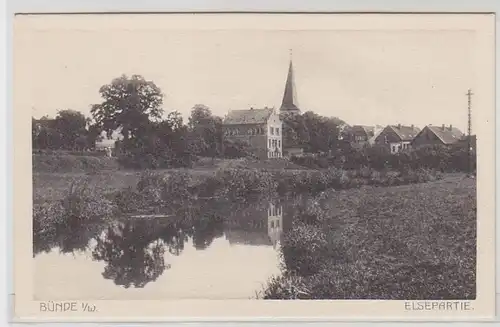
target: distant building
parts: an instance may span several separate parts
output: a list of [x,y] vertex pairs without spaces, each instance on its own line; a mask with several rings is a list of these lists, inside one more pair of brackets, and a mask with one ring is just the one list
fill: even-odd
[[357,125],[353,125],[348,129],[347,133],[347,138],[351,145],[356,148],[361,148],[369,144],[369,140],[375,135],[375,127],[371,126]]
[[107,156],[112,156],[113,151],[115,147],[116,141],[118,141],[123,140],[123,136],[120,131],[114,131],[109,139],[105,131],[102,131],[99,138],[96,142],[95,145],[95,149],[98,150],[102,150],[106,151]]
[[453,125],[447,126],[443,125],[441,126],[435,126],[429,125],[423,128],[414,139],[411,146],[415,148],[424,145],[432,145],[436,144],[445,145],[450,145],[458,142],[464,138],[464,134],[457,128],[452,126]]
[[252,108],[243,110],[231,110],[223,120],[223,131],[225,139],[229,140],[245,142],[254,150],[256,156],[260,158],[278,158],[282,157],[282,122],[279,115],[274,108],[267,108],[261,109],[256,109]]
[[[297,93],[295,84],[294,71],[292,59],[290,59],[288,72],[285,84],[284,92],[280,109],[280,113],[282,116],[293,115],[301,115],[301,110],[299,107]],[[288,157],[295,156],[299,156],[303,155],[304,149],[301,145],[295,144],[288,144],[283,150],[284,155]]]
[[[472,151],[476,151],[476,135],[471,135],[470,138],[470,143],[471,149]],[[459,144],[466,146],[467,146],[469,142],[469,138],[466,134],[459,142]]]
[[374,144],[376,139],[381,132],[383,131],[384,127],[380,125],[376,125],[374,128],[374,134],[368,141],[369,144],[372,145]]
[[412,125],[410,126],[404,126],[399,124],[397,125],[389,125],[385,127],[375,139],[374,142],[375,145],[384,146],[388,147],[391,153],[394,154],[407,149],[411,148],[411,143],[415,137],[420,131],[419,128]]
[[280,109],[280,113],[289,114],[300,114],[301,112],[298,105],[296,88],[295,85],[293,65],[292,60],[290,60],[288,73],[286,81],[285,86],[282,102]]

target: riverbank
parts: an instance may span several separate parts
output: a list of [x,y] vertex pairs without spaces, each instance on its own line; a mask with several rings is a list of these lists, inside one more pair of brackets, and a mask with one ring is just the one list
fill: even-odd
[[461,174],[447,174],[444,179],[426,183],[382,188],[368,187],[337,192],[328,191],[316,197],[306,211],[294,218],[293,227],[282,236],[282,275],[271,280],[259,296],[266,299],[382,299],[403,300],[476,299],[476,181]]

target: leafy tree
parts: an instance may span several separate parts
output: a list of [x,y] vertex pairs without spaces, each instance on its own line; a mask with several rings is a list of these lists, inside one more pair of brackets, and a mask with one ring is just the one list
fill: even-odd
[[[84,115],[80,112],[73,110],[68,109],[59,111],[56,117],[54,122],[55,128],[62,137],[61,142],[61,146],[66,149],[72,149],[76,147],[81,147],[82,143],[81,138],[85,138],[87,131],[86,129],[87,121]],[[76,143],[78,138],[79,140],[78,144]]]
[[134,75],[130,77],[123,75],[112,80],[111,83],[104,85],[100,88],[99,92],[104,101],[99,104],[94,104],[91,108],[91,112],[98,126],[110,136],[114,131],[120,129],[126,143],[132,138],[138,137],[138,133],[146,128],[149,122],[161,119],[163,112],[162,106],[163,100],[163,95],[160,89],[154,82],[145,80],[141,75]]
[[346,124],[341,119],[321,116],[313,112],[309,111],[301,115],[291,115],[283,114],[282,118],[284,122],[284,130],[283,134],[285,147],[296,146],[303,146],[307,152],[329,152],[338,148],[341,137],[342,126]]
[[188,124],[190,135],[190,146],[194,153],[198,155],[213,157],[218,156],[222,151],[222,142],[223,138],[222,125],[222,118],[213,115],[209,107],[202,104],[197,104],[192,109]]

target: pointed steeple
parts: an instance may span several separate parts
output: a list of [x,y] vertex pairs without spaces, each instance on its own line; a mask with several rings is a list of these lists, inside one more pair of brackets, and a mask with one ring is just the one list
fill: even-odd
[[296,90],[295,83],[291,49],[290,52],[290,60],[288,72],[285,87],[283,98],[280,110],[282,112],[300,113],[300,110],[298,106]]

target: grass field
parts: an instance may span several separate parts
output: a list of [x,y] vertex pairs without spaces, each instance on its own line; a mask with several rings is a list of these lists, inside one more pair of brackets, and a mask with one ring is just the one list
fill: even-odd
[[293,298],[320,299],[475,299],[476,290],[476,181],[461,174],[451,174],[440,180],[428,183],[378,188],[368,187],[337,192],[328,191],[318,197],[308,213],[304,215],[309,219],[300,223],[301,217],[297,217],[294,227],[286,234],[282,243],[283,275],[271,281],[261,296],[270,299],[289,299]]
[[[136,171],[119,169],[115,158],[74,156],[70,155],[49,156],[45,155],[33,155],[33,201],[37,203],[62,199],[66,195],[72,183],[76,181],[86,180],[91,188],[105,193],[135,186],[144,171]],[[231,168],[244,168],[279,170],[283,169],[292,170],[309,170],[285,160],[269,160],[265,161],[242,159],[220,159],[202,158],[189,169],[182,168],[155,170],[157,174],[167,174],[186,171],[191,175],[197,177],[204,177],[214,174],[218,169]]]

